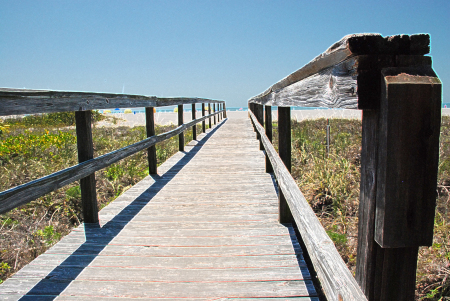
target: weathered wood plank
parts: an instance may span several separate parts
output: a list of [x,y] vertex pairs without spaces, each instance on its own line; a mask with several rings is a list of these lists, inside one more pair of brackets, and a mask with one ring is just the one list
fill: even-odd
[[336,108],[359,108],[359,102],[357,91],[356,78],[358,74],[358,63],[357,56],[398,55],[422,55],[429,52],[429,35],[422,34],[409,36],[403,35],[384,37],[378,34],[359,34],[346,36],[302,68],[276,83],[264,92],[250,99],[248,103],[257,103],[266,105],[289,106],[327,107]]
[[297,185],[265,134],[262,126],[258,124],[254,113],[249,113],[262,137],[263,144],[272,164],[279,185],[285,197],[298,228],[302,237],[319,278],[324,292],[329,300],[367,300],[364,294],[350,272],[313,211],[299,189]]
[[199,98],[160,98],[153,96],[102,93],[82,92],[58,91],[19,89],[0,88],[0,116],[28,114],[74,111],[84,111],[98,109],[120,108],[141,107],[156,107],[197,103],[224,103],[221,101]]

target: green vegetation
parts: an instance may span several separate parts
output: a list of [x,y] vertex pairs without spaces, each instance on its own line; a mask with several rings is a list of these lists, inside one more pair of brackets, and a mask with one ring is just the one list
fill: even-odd
[[[292,174],[306,198],[309,202],[333,242],[351,271],[355,273],[357,240],[360,170],[361,123],[357,120],[345,120],[335,119],[331,120],[331,139],[330,154],[326,154],[326,119],[300,121],[292,121]],[[450,117],[443,117],[441,131],[440,162],[438,180],[438,193],[434,233],[434,243],[432,247],[421,247],[419,253],[416,300],[450,300],[450,193]],[[274,146],[278,145],[276,130],[274,135]],[[275,131],[278,124],[274,124]]]
[[[15,119],[7,119],[0,123],[0,192],[77,164],[76,138],[73,112],[45,114]],[[81,192],[77,181],[25,205],[0,216],[0,281],[4,280],[46,250],[83,221],[81,210]],[[142,151],[100,171],[96,172],[97,194],[99,209],[105,206],[129,188],[148,175],[147,151]],[[93,137],[95,157],[102,155],[134,143],[146,138],[145,127],[96,127],[95,122],[104,119],[103,115],[94,113]],[[158,165],[178,151],[178,137],[174,137],[156,145]],[[155,127],[158,134],[174,129],[174,125]],[[192,130],[185,132],[185,143],[192,141]],[[115,118],[108,117],[112,124],[116,124]],[[197,132],[201,133],[201,126],[197,125]]]

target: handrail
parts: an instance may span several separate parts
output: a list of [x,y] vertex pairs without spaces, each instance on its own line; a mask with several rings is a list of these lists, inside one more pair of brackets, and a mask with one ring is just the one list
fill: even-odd
[[[94,223],[98,222],[97,203],[96,199],[94,173],[99,170],[145,149],[149,151],[149,174],[156,174],[156,152],[154,145],[177,135],[180,135],[180,151],[184,145],[184,139],[183,132],[192,127],[196,132],[196,124],[217,115],[226,117],[225,101],[212,100],[201,98],[159,98],[151,96],[97,93],[15,89],[0,88],[0,116],[70,111],[76,111],[76,121],[79,164],[4,191],[0,193],[0,214],[7,212],[19,206],[27,203],[41,196],[58,189],[80,179],[85,222]],[[93,150],[90,113],[92,109],[119,107],[142,107],[146,107],[147,138],[138,142],[95,158],[93,158]],[[154,124],[153,107],[178,105],[179,113],[179,126],[175,129],[159,135],[154,134]],[[187,123],[183,122],[182,114],[184,104],[191,104],[194,110],[196,103],[202,103],[203,108],[205,103],[212,104],[220,104],[221,109],[205,116],[204,109],[203,116]]]
[[265,131],[251,110],[248,110],[251,118],[260,136],[265,149],[266,153],[269,158],[279,185],[288,203],[292,214],[320,280],[325,294],[329,300],[367,300],[364,294],[348,269],[337,250],[310,206],[298,187],[295,181],[277,153],[275,149],[265,133]]
[[197,103],[225,103],[224,101],[201,98],[185,98],[181,97],[163,98],[152,96],[122,94],[83,92],[60,91],[38,90],[20,89],[0,88],[0,116],[28,114],[57,112],[74,111],[84,111],[98,109],[120,108],[143,107],[157,107]]
[[[425,56],[430,50],[430,37],[426,34],[383,37],[377,34],[360,34],[347,36],[302,68],[273,85],[267,90],[249,100],[250,117],[257,131],[257,137],[266,149],[266,171],[270,172],[270,164],[275,154],[262,129],[264,108],[266,112],[266,132],[271,135],[271,106],[278,106],[279,150],[281,159],[289,170],[291,166],[291,145],[290,106],[311,107],[362,109],[362,132],[360,198],[358,217],[358,242],[355,278],[368,300],[410,300],[414,299],[417,261],[419,246],[432,246],[436,200],[435,196],[439,155],[439,142],[442,93],[442,85],[432,66],[431,57]],[[330,240],[322,241],[323,230],[318,237],[310,236],[310,225],[301,218],[300,205],[309,215],[313,214],[293,181],[286,171],[275,173],[281,184],[279,204],[279,222],[294,221],[300,223],[299,228],[326,294],[329,300],[340,300],[333,290],[347,280],[354,284],[352,279],[330,277],[328,269],[333,269],[333,260],[339,261],[342,267],[342,259],[335,257],[324,257],[320,250],[327,250]]]

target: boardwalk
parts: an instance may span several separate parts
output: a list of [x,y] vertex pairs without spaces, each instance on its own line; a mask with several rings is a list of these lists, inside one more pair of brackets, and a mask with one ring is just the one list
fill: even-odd
[[122,300],[126,298],[136,298],[140,300],[222,300],[238,298],[279,298],[283,300],[318,300],[292,227],[277,223],[278,200],[271,177],[264,172],[264,159],[248,119],[230,119],[224,121],[206,135],[201,135],[198,142],[191,142],[184,153],[178,153],[160,167],[158,177],[148,177],[133,187],[100,212],[101,227],[79,227],[53,247],[0,286],[0,299],[5,300],[111,300]]

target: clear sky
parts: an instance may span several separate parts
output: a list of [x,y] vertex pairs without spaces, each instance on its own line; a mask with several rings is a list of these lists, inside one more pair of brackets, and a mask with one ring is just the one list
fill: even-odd
[[247,100],[302,66],[347,34],[369,32],[379,33],[383,35],[429,33],[431,37],[433,64],[444,85],[444,102],[449,102],[450,89],[444,84],[450,82],[450,0],[406,1],[317,1],[209,0],[205,1],[171,0],[55,0],[0,0],[0,87],[107,92],[162,96],[191,96],[225,100],[228,107],[246,106]]

